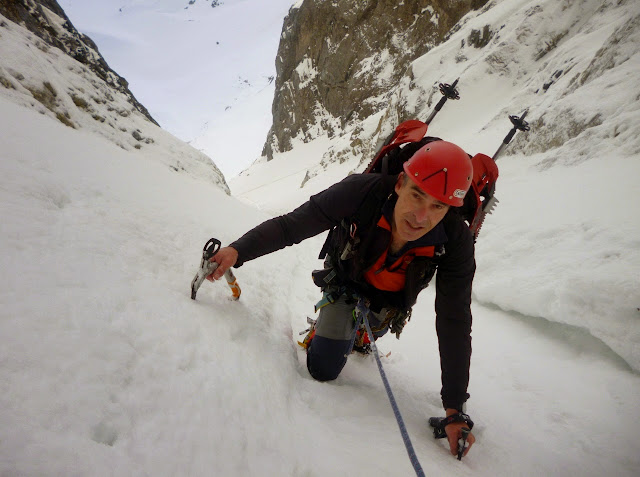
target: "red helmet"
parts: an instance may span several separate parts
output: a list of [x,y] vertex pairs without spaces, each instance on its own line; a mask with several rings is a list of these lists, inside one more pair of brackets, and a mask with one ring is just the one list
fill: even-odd
[[405,172],[421,190],[442,202],[457,207],[462,206],[464,198],[471,184],[473,173],[473,168],[471,160],[465,151],[453,143],[440,140],[429,143],[418,150],[403,166]]

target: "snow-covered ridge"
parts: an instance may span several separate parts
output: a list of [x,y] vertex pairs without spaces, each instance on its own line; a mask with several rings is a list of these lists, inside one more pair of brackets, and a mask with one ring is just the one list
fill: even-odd
[[[489,144],[486,132],[496,121],[502,122],[507,114],[519,114],[528,108],[532,132],[526,136],[519,136],[506,153],[524,152],[530,154],[561,146],[590,128],[609,122],[601,131],[615,131],[618,145],[625,146],[631,153],[640,151],[634,126],[617,115],[626,111],[633,115],[638,109],[638,102],[630,92],[638,89],[632,75],[638,71],[636,47],[640,41],[640,9],[635,2],[601,2],[596,0],[531,2],[502,0],[491,2],[479,12],[470,12],[453,30],[449,40],[415,61],[403,79],[384,94],[390,106],[368,126],[345,130],[323,158],[323,165],[335,160],[356,160],[359,167],[369,160],[377,143],[388,136],[400,119],[399,112],[406,110],[413,111],[413,117],[425,119],[440,97],[437,84],[460,78],[461,104],[448,105],[432,126],[451,134],[466,133],[474,143],[467,146],[472,153]],[[466,120],[457,124],[446,120],[454,114],[454,107]],[[472,40],[480,31],[488,37],[479,45]],[[481,98],[475,95],[482,90]]]
[[[100,78],[85,65],[72,58],[59,49],[50,45],[23,27],[0,15],[0,95],[19,105],[33,109],[72,128],[81,129],[106,138],[123,149],[131,151],[144,150],[152,151],[157,160],[178,173],[187,173],[218,185],[228,193],[228,187],[223,176],[210,158],[169,134],[153,123],[120,91]],[[50,23],[55,25],[63,23],[63,19],[47,9],[46,15]]]

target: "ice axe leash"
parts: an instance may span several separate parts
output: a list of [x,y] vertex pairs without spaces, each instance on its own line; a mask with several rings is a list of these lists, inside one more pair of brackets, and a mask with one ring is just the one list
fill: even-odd
[[[191,298],[195,301],[197,292],[206,277],[212,274],[218,267],[218,263],[210,260],[220,249],[221,245],[220,241],[214,238],[210,238],[204,245],[200,267],[197,273],[191,283]],[[225,271],[224,276],[232,292],[232,296],[234,300],[238,300],[241,294],[241,290],[231,269]]]
[[457,459],[461,460],[468,446],[467,440],[472,428],[473,428],[474,424],[470,417],[466,414],[460,411],[459,413],[444,417],[431,417],[429,420],[429,425],[433,428],[434,438],[439,439],[447,438],[446,430],[445,429],[447,425],[453,422],[464,422],[466,427],[461,428],[461,436],[458,440],[458,446]]

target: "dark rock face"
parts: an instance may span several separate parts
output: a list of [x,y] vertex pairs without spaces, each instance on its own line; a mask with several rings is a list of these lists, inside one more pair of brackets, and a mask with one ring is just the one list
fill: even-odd
[[[90,38],[77,31],[68,18],[63,10],[55,0],[0,0],[0,13],[10,20],[23,26],[51,46],[59,49],[79,62],[85,65],[112,88],[124,94],[129,102],[151,122],[158,125],[145,107],[139,103],[129,89],[127,81],[110,68],[99,52],[98,48]],[[48,10],[65,20],[62,26],[63,32],[55,28],[47,14]]]
[[[338,1],[306,0],[297,8],[292,8],[285,19],[276,64],[277,74],[275,95],[272,109],[273,123],[262,153],[270,160],[274,153],[291,150],[291,139],[300,135],[306,140],[319,128],[332,135],[338,133],[350,122],[361,120],[383,109],[388,104],[384,95],[404,75],[411,61],[419,57],[444,40],[446,35],[459,19],[469,11],[483,6],[488,0],[464,0],[453,2],[446,0],[416,0],[400,2],[393,0]],[[318,123],[317,115],[325,118]]]

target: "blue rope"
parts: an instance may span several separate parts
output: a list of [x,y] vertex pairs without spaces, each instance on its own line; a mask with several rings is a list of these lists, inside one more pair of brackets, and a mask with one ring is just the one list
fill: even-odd
[[405,446],[411,462],[418,477],[425,477],[424,472],[419,462],[409,436],[405,425],[384,370],[380,359],[378,350],[375,344],[374,336],[371,330],[367,316],[370,311],[364,302],[362,298],[359,298],[356,308],[360,316],[356,328],[357,331],[361,322],[363,322],[369,335],[372,351],[376,360],[380,374],[401,433]]

